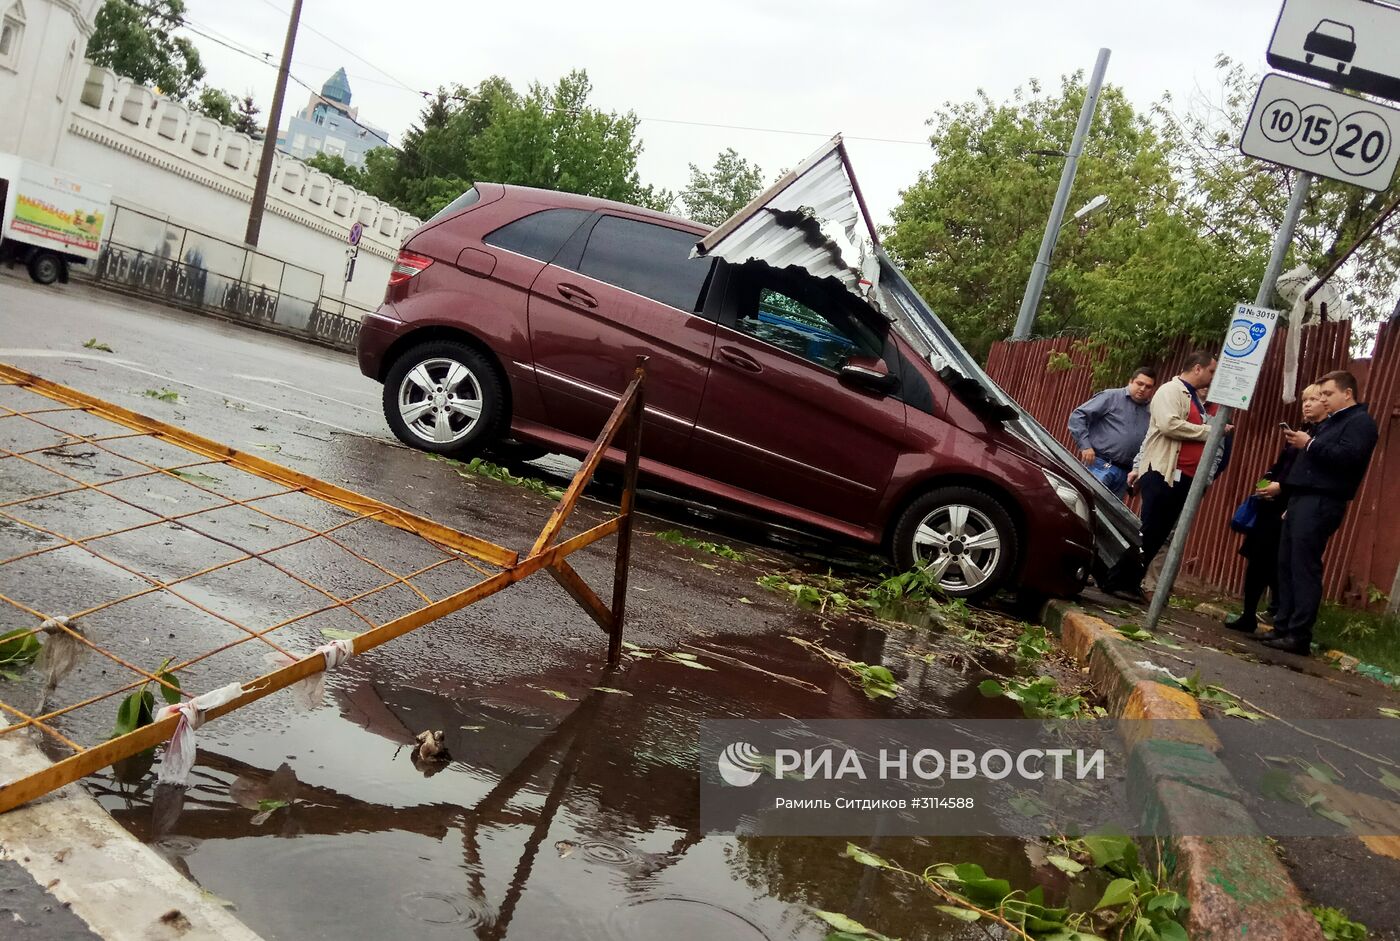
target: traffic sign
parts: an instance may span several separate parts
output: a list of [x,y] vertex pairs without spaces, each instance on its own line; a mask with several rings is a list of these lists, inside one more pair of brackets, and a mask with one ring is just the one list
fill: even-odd
[[1395,136],[1400,132],[1400,111],[1272,72],[1263,78],[1239,146],[1244,154],[1380,192],[1389,187],[1400,155]]
[[1277,311],[1241,303],[1237,305],[1221,351],[1216,372],[1210,386],[1207,401],[1238,409],[1247,409],[1253,395],[1269,344],[1280,316]]
[[1269,46],[1267,61],[1273,68],[1327,82],[1331,84],[1393,100],[1400,100],[1400,58],[1395,53],[1400,47],[1400,8],[1366,0],[1285,0]]
[[359,222],[355,222],[351,227],[349,233],[348,241],[351,246],[358,246],[363,233],[363,225]]

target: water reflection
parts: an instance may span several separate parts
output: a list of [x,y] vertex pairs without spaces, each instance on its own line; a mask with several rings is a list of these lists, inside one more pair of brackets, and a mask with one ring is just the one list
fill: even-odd
[[[896,937],[956,937],[967,929],[933,910],[934,899],[840,856],[845,840],[737,838],[699,833],[695,751],[700,720],[781,715],[799,719],[947,715],[982,677],[912,656],[878,629],[846,632],[845,655],[892,665],[911,693],[893,703],[873,703],[784,638],[710,637],[714,649],[799,683],[717,663],[714,671],[698,671],[664,659],[636,660],[614,674],[586,661],[564,672],[476,685],[430,674],[383,682],[362,664],[340,671],[328,686],[335,708],[279,716],[276,731],[250,717],[244,728],[206,727],[188,790],[151,789],[152,775],[98,781],[95,788],[117,819],[216,896],[236,901],[238,916],[267,938],[379,939],[388,937],[570,938],[822,938],[826,934],[809,909],[843,910]],[[947,858],[977,861],[1008,876],[1032,878],[1022,845],[1016,841],[929,841],[887,840],[885,852],[920,867]],[[427,775],[408,759],[419,732],[441,729],[451,760]],[[1006,703],[981,698],[972,703],[984,715],[999,715]]]

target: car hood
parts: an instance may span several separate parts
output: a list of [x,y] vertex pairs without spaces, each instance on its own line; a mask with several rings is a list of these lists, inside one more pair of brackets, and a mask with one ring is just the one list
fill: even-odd
[[778,269],[798,268],[817,278],[834,278],[878,315],[891,323],[940,375],[954,393],[978,415],[997,421],[1046,465],[1078,483],[1094,505],[1096,551],[1109,564],[1128,547],[1139,544],[1137,516],[1093,478],[1079,461],[1024,409],[996,385],[946,327],[882,248],[839,134],[699,242],[692,255],[722,258],[733,264],[762,263]]

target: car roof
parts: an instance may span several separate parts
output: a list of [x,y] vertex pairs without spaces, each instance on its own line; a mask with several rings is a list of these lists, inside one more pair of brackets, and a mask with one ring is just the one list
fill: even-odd
[[622,210],[634,215],[671,223],[680,224],[703,235],[711,231],[709,227],[686,218],[631,204],[595,197],[512,184],[486,184],[501,187],[506,198],[523,199],[552,206],[591,210],[607,209]]

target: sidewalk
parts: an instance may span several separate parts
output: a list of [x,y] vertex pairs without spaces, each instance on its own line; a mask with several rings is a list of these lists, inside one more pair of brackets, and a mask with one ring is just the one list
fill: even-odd
[[[1149,642],[1140,646],[1143,657],[1181,677],[1200,670],[1201,682],[1221,686],[1239,698],[1285,719],[1380,719],[1379,707],[1400,708],[1400,692],[1358,675],[1341,672],[1319,657],[1305,658],[1277,652],[1223,627],[1218,619],[1190,610],[1170,608],[1155,633],[1172,640],[1185,649],[1173,650]],[[1370,838],[1369,845],[1354,837],[1318,838],[1278,838],[1275,846],[1300,890],[1312,904],[1339,908],[1370,928],[1370,941],[1400,941],[1400,838]],[[1127,624],[1142,626],[1146,616],[1145,608],[1090,590],[1078,602],[1080,607],[1115,626]],[[1396,720],[1396,733],[1400,735],[1400,720]]]

